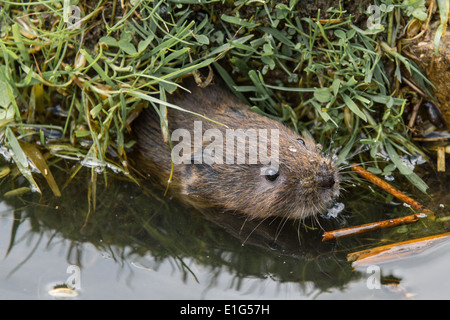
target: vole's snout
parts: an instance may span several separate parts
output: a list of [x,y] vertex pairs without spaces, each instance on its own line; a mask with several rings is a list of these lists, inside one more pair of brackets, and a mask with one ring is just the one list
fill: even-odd
[[335,183],[336,183],[333,175],[330,174],[326,176],[320,176],[318,177],[319,187],[323,188],[324,189],[330,189],[334,187]]
[[336,182],[335,178],[334,171],[329,168],[324,164],[322,164],[319,171],[316,176],[315,179],[319,188],[327,190],[330,189],[334,188],[337,182]]

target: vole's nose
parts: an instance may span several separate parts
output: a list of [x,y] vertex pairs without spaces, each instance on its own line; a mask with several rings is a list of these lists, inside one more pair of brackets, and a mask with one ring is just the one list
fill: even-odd
[[315,178],[317,182],[319,187],[323,189],[329,189],[333,188],[336,182],[335,179],[333,172],[324,164],[322,164]]
[[319,177],[319,186],[324,189],[332,189],[335,184],[335,180],[333,176],[331,175],[326,175],[328,176],[323,176]]

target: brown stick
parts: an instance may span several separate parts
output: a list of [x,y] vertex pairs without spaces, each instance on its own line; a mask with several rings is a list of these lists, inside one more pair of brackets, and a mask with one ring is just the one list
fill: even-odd
[[347,255],[347,261],[354,261],[354,265],[359,265],[372,264],[394,259],[420,252],[430,246],[434,241],[446,238],[450,236],[450,232],[421,238],[386,245],[351,253]]
[[442,147],[438,147],[437,154],[437,171],[440,172],[444,172],[446,171],[445,164],[445,147],[441,146]]
[[423,214],[416,214],[398,218],[381,221],[365,224],[357,226],[340,229],[326,232],[323,235],[322,242],[333,240],[340,238],[382,229],[399,226],[401,225],[415,223],[421,218],[427,217],[427,215],[422,213]]
[[424,218],[433,214],[433,212],[414,200],[393,187],[386,182],[354,163],[351,168],[360,175],[407,204],[411,206],[415,210],[423,212],[412,215],[398,218],[375,222],[357,226],[346,228],[325,232],[323,235],[322,242],[333,240],[344,237],[368,232],[412,223],[417,222],[420,218]]
[[375,184],[379,187],[388,192],[400,200],[409,205],[416,211],[420,211],[426,214],[430,214],[433,212],[426,208],[421,204],[417,202],[400,191],[396,189],[375,175],[366,170],[360,166],[353,164],[351,169],[356,172],[363,177]]
[[415,120],[421,104],[423,100],[422,96],[419,101],[414,105],[412,114],[411,115],[408,125],[411,131],[414,125],[415,121]]

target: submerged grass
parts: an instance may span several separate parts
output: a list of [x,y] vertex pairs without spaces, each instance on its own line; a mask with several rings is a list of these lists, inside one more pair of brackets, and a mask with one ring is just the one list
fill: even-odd
[[[408,15],[411,4],[387,0],[379,1],[378,5],[390,5],[390,10],[382,10],[377,25],[368,29],[360,18],[370,18],[365,8],[351,8],[354,12],[347,11],[342,1],[338,1],[339,8],[318,8],[313,16],[307,14],[299,1],[168,1],[59,1],[53,0],[29,2],[0,0],[0,137],[2,154],[13,161],[35,191],[41,190],[34,178],[36,168],[45,178],[56,196],[60,192],[41,161],[75,160],[72,177],[83,167],[91,168],[93,183],[102,172],[106,180],[106,168],[134,179],[127,153],[134,145],[130,125],[144,107],[154,107],[161,116],[163,133],[167,139],[165,116],[170,108],[180,109],[166,102],[166,95],[180,89],[178,79],[211,66],[236,95],[258,112],[287,123],[300,132],[308,130],[323,144],[339,150],[338,163],[348,161],[361,148],[367,151],[358,155],[360,161],[374,160],[373,169],[388,175],[397,170],[415,186],[425,192],[427,186],[402,160],[402,155],[423,154],[409,139],[403,116],[405,107],[411,104],[403,87],[402,77],[413,79],[426,91],[429,83],[415,64],[396,49],[396,40],[401,38],[399,26],[417,18]],[[359,15],[359,24],[355,20],[355,14]]]

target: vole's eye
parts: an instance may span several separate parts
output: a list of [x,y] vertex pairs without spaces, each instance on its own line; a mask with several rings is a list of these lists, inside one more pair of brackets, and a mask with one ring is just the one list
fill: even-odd
[[298,142],[304,146],[306,145],[304,140],[302,138],[298,138],[297,140],[296,138],[297,142]]
[[268,169],[266,172],[265,176],[268,181],[272,182],[276,180],[279,176],[279,172],[274,170],[275,169]]

